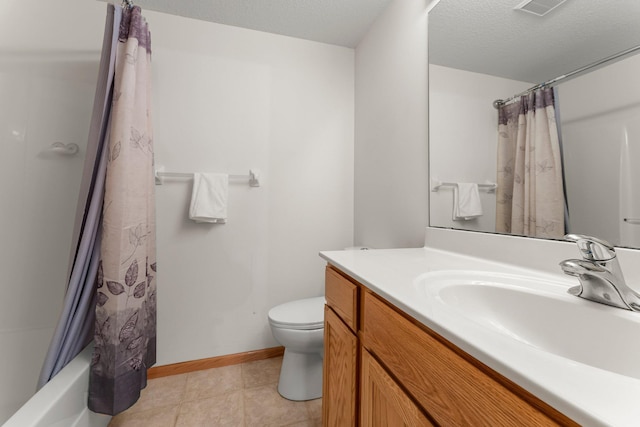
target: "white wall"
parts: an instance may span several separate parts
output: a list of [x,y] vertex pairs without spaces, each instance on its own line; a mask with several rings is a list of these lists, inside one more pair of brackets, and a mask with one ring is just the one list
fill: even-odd
[[231,184],[229,195],[229,217],[226,225],[197,224],[187,219],[191,183],[177,180],[156,187],[158,237],[158,365],[254,350],[279,345],[272,339],[266,312],[276,304],[299,298],[322,295],[324,262],[316,255],[321,250],[342,248],[353,245],[353,169],[354,51],[350,49],[146,11],[152,34],[154,118],[156,163],[164,165],[167,171],[248,173],[250,167],[263,171],[264,186],[252,189],[246,184]]
[[[51,4],[37,0],[7,1],[0,3],[0,171],[0,270],[2,274],[0,281],[0,425],[35,392],[37,378],[61,308],[66,283],[72,231],[97,74],[105,5],[81,0],[63,0]],[[48,148],[56,141],[79,144],[81,150],[76,156],[68,157],[49,152]]]
[[377,248],[406,247],[418,247],[423,245],[423,231],[428,222],[427,83],[427,0],[395,0],[380,16],[356,49],[355,76],[356,109],[355,156],[355,244]]
[[[493,101],[500,98],[505,98],[531,87],[530,83],[511,80],[483,74],[434,65],[429,65],[429,155],[432,160],[430,174],[432,179],[449,182],[495,183],[496,179],[498,111],[492,105]],[[430,194],[430,226],[457,228],[480,231],[495,231],[496,194],[480,190],[483,215],[476,219],[465,221],[452,221],[453,191],[450,187]]]
[[617,245],[640,247],[640,225],[624,222],[623,218],[640,219],[640,172],[636,166],[640,163],[640,56],[636,55],[569,81],[558,87],[564,151],[565,179],[568,195],[571,232],[596,235]]

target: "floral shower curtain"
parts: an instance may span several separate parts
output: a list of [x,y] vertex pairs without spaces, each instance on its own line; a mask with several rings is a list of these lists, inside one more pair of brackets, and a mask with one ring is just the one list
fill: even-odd
[[155,362],[156,338],[156,295],[155,208],[153,166],[153,143],[150,111],[151,105],[150,32],[138,6],[122,10],[116,56],[108,145],[106,153],[107,161],[105,187],[102,217],[100,256],[96,280],[96,298],[95,345],[91,369],[89,389],[89,408],[98,413],[115,414],[128,408],[138,399],[141,389],[146,386],[146,372]]
[[554,101],[554,92],[552,88],[545,88],[533,92],[510,104],[499,106],[497,179],[496,231],[520,235],[551,238],[562,238],[565,233],[565,212],[564,189],[561,153]]

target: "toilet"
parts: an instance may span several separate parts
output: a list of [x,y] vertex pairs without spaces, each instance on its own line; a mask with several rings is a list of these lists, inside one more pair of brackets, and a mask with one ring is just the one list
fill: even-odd
[[325,300],[323,296],[287,302],[272,308],[268,314],[269,321],[273,336],[285,349],[278,386],[278,391],[284,398],[295,401],[302,401],[320,398],[322,394],[322,372],[324,328],[324,308]]

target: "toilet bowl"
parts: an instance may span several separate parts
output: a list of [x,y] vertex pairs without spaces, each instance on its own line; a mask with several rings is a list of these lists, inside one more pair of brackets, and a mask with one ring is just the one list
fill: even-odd
[[273,336],[285,348],[278,386],[278,392],[287,399],[297,401],[316,399],[322,396],[322,370],[324,327],[324,297],[316,297],[288,302],[272,308],[268,314],[269,321]]

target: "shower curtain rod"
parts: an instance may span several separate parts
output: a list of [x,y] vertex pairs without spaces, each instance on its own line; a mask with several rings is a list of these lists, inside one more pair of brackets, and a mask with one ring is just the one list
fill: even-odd
[[539,89],[546,87],[552,87],[561,81],[568,78],[576,76],[592,68],[597,67],[611,61],[630,54],[636,51],[640,50],[640,44],[618,53],[612,55],[580,68],[563,75],[556,77],[552,79],[536,85],[526,90],[504,100],[500,99],[495,100],[493,103],[494,108],[498,108],[502,105],[504,105],[522,96]]

